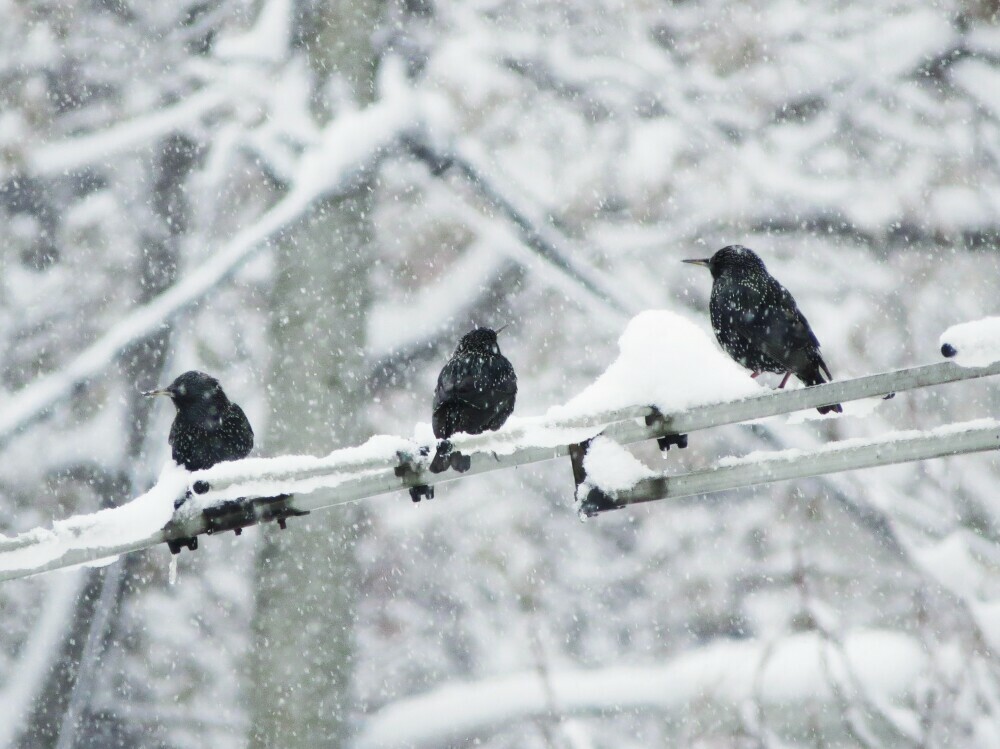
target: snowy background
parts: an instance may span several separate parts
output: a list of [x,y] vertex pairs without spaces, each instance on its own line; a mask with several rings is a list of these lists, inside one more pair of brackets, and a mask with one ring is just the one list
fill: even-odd
[[[163,2],[0,0],[0,252],[0,533],[7,535],[123,502],[148,488],[165,463],[171,409],[137,394],[192,367],[214,373],[255,424],[258,455],[323,454],[380,433],[409,435],[427,420],[434,377],[471,322],[510,326],[500,343],[519,374],[518,416],[536,415],[580,392],[614,360],[627,319],[645,308],[670,308],[707,330],[708,273],[679,263],[737,241],[756,249],[809,315],[836,378],[939,360],[939,334],[951,324],[996,313],[1000,288],[1000,18],[993,0],[838,2],[394,0],[236,0]],[[995,747],[1000,744],[1000,471],[989,454],[821,478],[620,511],[580,524],[567,460],[456,481],[416,508],[403,492],[265,529],[207,539],[170,584],[165,546],[110,565],[0,584],[0,747],[455,747],[582,749],[650,747]],[[1000,389],[978,380],[899,396],[869,416],[707,430],[668,460],[677,471],[756,450],[798,447],[995,415]],[[558,258],[538,252],[489,194],[500,191],[565,251]],[[479,167],[479,183],[418,155],[414,143],[463,153]],[[635,453],[658,469],[664,463],[648,444]]]

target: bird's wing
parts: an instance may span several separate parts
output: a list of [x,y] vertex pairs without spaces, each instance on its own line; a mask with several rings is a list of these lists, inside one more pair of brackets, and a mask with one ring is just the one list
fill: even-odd
[[798,372],[813,365],[819,357],[820,344],[807,320],[789,292],[775,280],[773,288],[769,289],[768,298],[764,306],[762,319],[766,327],[770,329],[770,335],[763,336],[760,343],[765,352],[792,371]]
[[772,277],[763,282],[752,283],[738,283],[726,288],[721,296],[725,301],[725,313],[732,331],[786,370],[796,371],[808,365],[818,357],[819,343],[790,293]]
[[491,409],[498,399],[516,394],[516,376],[508,360],[501,356],[487,360],[464,357],[451,359],[442,370],[439,376],[433,404],[434,411],[448,404],[461,403],[477,409]]
[[247,456],[252,450],[254,443],[254,434],[250,423],[241,407],[232,402],[223,419],[222,429],[228,438],[228,445],[231,449],[231,460],[240,459]]

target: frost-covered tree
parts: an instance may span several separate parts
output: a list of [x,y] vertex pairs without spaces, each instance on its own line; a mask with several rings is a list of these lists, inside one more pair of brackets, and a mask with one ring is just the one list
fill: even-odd
[[[972,745],[989,746],[996,717],[992,574],[996,543],[992,461],[971,458],[732,493],[724,498],[630,510],[580,526],[569,522],[570,476],[565,464],[464,481],[407,520],[394,505],[375,514],[364,566],[372,571],[359,633],[358,702],[371,717],[362,745],[440,745],[473,738],[488,746],[806,745],[945,746],[957,731]],[[708,280],[677,262],[738,240],[758,249],[805,306],[839,377],[934,359],[938,332],[953,321],[989,313],[996,293],[996,120],[989,94],[997,78],[995,8],[961,5],[808,3],[523,4],[490,3],[438,7],[434,21],[398,46],[422,51],[414,85],[447,96],[464,145],[574,243],[576,260],[599,270],[641,305],[687,308],[707,328]],[[623,319],[554,283],[454,171],[429,180],[417,165],[391,165],[378,225],[386,264],[372,338],[409,360],[429,361],[401,387],[376,370],[385,387],[376,417],[397,432],[426,413],[435,370],[470,318],[516,322],[505,346],[522,382],[518,414],[538,413],[576,392],[611,360]],[[714,455],[796,446],[989,414],[996,392],[982,383],[900,398],[862,420],[721,430],[692,438],[692,449],[669,460],[679,468],[704,466]],[[860,668],[829,662],[872,629],[904,638],[926,660],[899,704],[886,704]],[[606,669],[609,690],[620,684],[612,670],[623,665],[676,667],[693,678],[664,709],[623,695],[619,714],[572,691],[574,669]],[[806,690],[833,683],[801,704],[767,688],[782,648],[813,634],[832,649],[825,670],[801,664],[784,678]],[[747,688],[698,681],[734,640],[761,654]],[[399,336],[390,325],[421,307],[440,314],[440,325],[416,341]],[[524,672],[523,690],[541,684],[529,709],[490,679]],[[899,676],[915,656],[905,647],[881,669]],[[457,730],[442,716],[475,712]],[[428,307],[434,294],[446,294],[453,304]],[[567,726],[566,711],[594,716]],[[419,280],[412,268],[444,268]]]
[[[992,312],[996,296],[998,20],[994,3],[601,2],[331,4],[267,0],[207,4],[21,3],[4,6],[2,72],[3,256],[0,532],[13,533],[138,494],[166,458],[167,413],[151,411],[136,390],[191,366],[217,373],[254,421],[261,450],[322,453],[372,432],[412,434],[414,421],[428,421],[433,378],[456,340],[473,322],[511,324],[502,346],[519,373],[518,415],[537,414],[577,393],[609,363],[630,311],[669,306],[707,328],[708,279],[677,262],[737,240],[758,250],[808,313],[836,377],[932,360],[945,325]],[[269,528],[210,540],[180,559],[179,583],[168,585],[164,549],[134,556],[98,572],[58,574],[0,586],[0,746],[224,746],[309,744],[525,747],[768,746],[994,746],[998,710],[995,467],[988,455],[833,477],[625,510],[580,525],[572,514],[570,468],[562,462],[461,480],[415,509],[404,495],[297,520],[283,536]],[[988,415],[998,403],[995,388],[982,381],[889,400],[865,418],[753,425],[700,433],[665,465],[676,470],[704,466],[721,455],[823,442]],[[663,459],[646,445],[636,453],[658,467]]]

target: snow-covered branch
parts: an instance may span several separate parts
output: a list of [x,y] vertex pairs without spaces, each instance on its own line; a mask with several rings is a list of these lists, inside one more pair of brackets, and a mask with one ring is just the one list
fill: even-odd
[[53,660],[62,653],[60,646],[72,618],[76,599],[86,581],[85,576],[77,572],[51,577],[41,610],[30,637],[23,645],[17,663],[5,675],[4,687],[0,689],[0,747],[9,747],[18,735],[33,703],[44,687],[44,682],[50,672]]
[[543,267],[556,272],[557,282],[575,296],[580,289],[606,308],[618,313],[636,313],[643,305],[607,281],[606,277],[580,259],[580,252],[575,252],[561,232],[552,227],[549,221],[517,196],[517,191],[505,184],[495,169],[489,169],[486,158],[473,143],[457,139],[445,149],[425,138],[411,138],[409,143],[412,153],[436,173],[451,169],[457,172],[489,207],[504,216],[515,225],[522,240],[535,256],[545,262]]
[[62,368],[44,376],[12,395],[0,408],[0,444],[44,414],[54,405],[71,394],[74,387],[101,373],[127,346],[150,335],[171,319],[196,304],[215,288],[228,280],[275,235],[304,216],[319,201],[345,194],[355,188],[361,175],[373,167],[416,122],[418,111],[411,99],[401,96],[393,99],[384,99],[364,110],[342,115],[327,127],[319,144],[303,155],[293,189],[255,223],[240,232],[216,253],[152,301],[135,309]]
[[[900,711],[906,711],[920,678],[925,676],[930,663],[920,644],[909,635],[885,630],[856,631],[844,636],[842,649],[815,632],[798,633],[772,643],[749,640],[724,642],[680,655],[660,665],[550,672],[549,684],[562,709],[569,714],[608,714],[647,709],[671,718],[695,711],[704,713],[706,724],[734,728],[744,703],[757,699],[772,728],[782,734],[816,729],[815,720],[829,722],[821,736],[835,735],[842,727],[836,704],[836,690],[823,663],[835,663],[838,671],[851,673],[870,695]],[[369,718],[355,744],[355,749],[433,746],[458,743],[546,713],[548,706],[544,685],[537,672],[531,671],[478,681],[449,684],[425,694],[392,703]]]
[[165,136],[193,125],[206,115],[226,104],[229,97],[219,87],[209,86],[176,103],[90,134],[80,135],[42,145],[30,152],[26,158],[28,172],[34,176],[60,176],[88,166],[103,163],[119,154],[148,145]]

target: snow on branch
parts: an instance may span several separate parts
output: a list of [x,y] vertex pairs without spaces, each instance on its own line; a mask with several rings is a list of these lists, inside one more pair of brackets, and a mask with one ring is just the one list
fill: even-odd
[[42,691],[55,659],[62,656],[61,644],[70,628],[78,595],[83,589],[86,578],[80,574],[67,574],[53,577],[48,581],[49,587],[45,594],[41,611],[26,642],[21,647],[17,661],[5,672],[5,684],[0,690],[0,747],[10,747],[19,735],[34,703]]
[[[373,305],[368,314],[366,339],[369,357],[381,363],[386,363],[424,346],[446,331],[448,325],[472,310],[488,293],[495,281],[501,277],[505,267],[512,264],[507,255],[512,254],[516,239],[501,227],[477,226],[480,236],[463,253],[459,258],[448,266],[436,280],[423,286],[406,302],[382,300]],[[480,224],[487,224],[487,220],[480,217]]]
[[[797,734],[818,729],[817,721],[826,722],[819,735],[832,736],[843,732],[837,692],[846,688],[832,683],[827,664],[834,664],[837,671],[851,673],[866,694],[846,694],[853,702],[869,697],[900,712],[908,712],[921,678],[926,677],[930,664],[922,646],[909,635],[886,630],[859,630],[844,636],[841,648],[814,631],[794,634],[772,643],[752,640],[722,642],[679,655],[659,665],[549,672],[546,676],[557,703],[568,714],[610,714],[636,710],[653,711],[668,718],[700,713],[705,717],[703,723],[723,730],[739,728],[739,717],[746,704],[756,702],[779,734]],[[459,745],[477,736],[547,714],[549,703],[540,674],[532,671],[472,682],[454,683],[388,705],[368,719],[354,745],[355,749]]]
[[135,309],[62,368],[41,377],[12,395],[0,408],[0,444],[43,415],[54,405],[71,394],[74,387],[99,374],[129,345],[154,333],[175,316],[196,304],[215,288],[228,280],[275,235],[304,216],[316,202],[346,194],[356,186],[360,177],[374,166],[393,146],[406,131],[416,125],[419,111],[410,97],[401,96],[381,101],[361,111],[344,114],[328,125],[319,143],[303,154],[298,172],[290,191],[254,224],[241,231],[214,255],[204,261],[155,299]]
[[541,268],[556,272],[549,274],[556,284],[575,296],[582,290],[591,298],[617,313],[635,313],[641,308],[635,299],[607,282],[606,277],[581,259],[581,253],[570,245],[569,240],[525,201],[517,197],[518,191],[504,182],[498,172],[488,166],[488,160],[472,142],[456,139],[447,147],[440,147],[426,138],[411,137],[409,141],[410,151],[437,175],[452,168],[463,178],[489,207],[503,215],[515,225],[525,245],[533,251],[526,259],[534,267],[538,267],[537,258],[545,261]]
[[[248,79],[235,86],[232,77],[226,77],[223,82],[212,83],[180,100],[91,133],[75,135],[56,141],[42,144],[28,152],[25,157],[26,169],[32,176],[47,177],[60,176],[93,165],[103,164],[117,155],[149,145],[173,132],[190,128],[207,116],[221,109],[234,106],[246,92],[243,85],[252,85]],[[216,52],[220,59],[228,61],[238,59],[277,63],[288,55],[291,18],[290,0],[272,0],[263,6],[252,30],[238,36],[225,36],[218,41]]]
[[31,151],[26,158],[29,173],[35,176],[60,176],[88,166],[105,162],[116,155],[147,145],[173,132],[189,127],[209,113],[225,105],[230,98],[220,88],[212,86],[199,91],[179,102],[91,134],[79,135],[45,144]]

